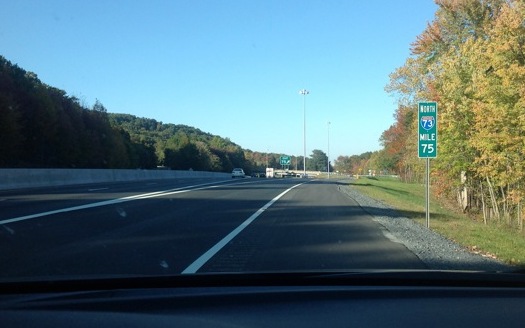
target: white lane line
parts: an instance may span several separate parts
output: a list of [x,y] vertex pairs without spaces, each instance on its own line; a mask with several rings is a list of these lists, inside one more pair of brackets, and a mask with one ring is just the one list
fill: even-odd
[[284,191],[280,194],[274,198],[262,207],[253,214],[240,225],[221,240],[197,259],[184,270],[180,274],[191,274],[195,273],[209,260],[217,253],[251,223],[261,214],[272,205],[279,199],[287,193],[293,189],[305,183],[304,182],[299,184],[295,185]]
[[108,190],[109,188],[110,187],[105,187],[103,188],[98,188],[88,189],[88,192],[100,191],[104,190]]
[[224,181],[214,182],[187,186],[168,190],[136,195],[115,199],[93,203],[55,210],[33,214],[4,220],[0,220],[0,225],[32,219],[51,215],[55,214],[68,212],[115,204],[141,199],[145,199],[164,196],[167,195],[182,193],[206,189],[217,188],[219,184],[230,182],[232,180],[226,180]]

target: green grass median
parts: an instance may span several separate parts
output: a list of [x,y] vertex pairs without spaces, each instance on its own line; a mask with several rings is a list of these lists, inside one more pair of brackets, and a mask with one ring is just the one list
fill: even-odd
[[[430,228],[438,232],[449,239],[454,241],[472,251],[488,257],[495,258],[506,263],[525,267],[525,236],[518,231],[507,226],[494,223],[485,225],[482,221],[470,217],[462,213],[445,208],[438,200],[431,198],[430,205]],[[395,178],[387,177],[361,177],[351,181],[349,185],[370,197],[381,201],[395,208],[404,216],[412,219],[425,226],[425,185],[402,182]]]

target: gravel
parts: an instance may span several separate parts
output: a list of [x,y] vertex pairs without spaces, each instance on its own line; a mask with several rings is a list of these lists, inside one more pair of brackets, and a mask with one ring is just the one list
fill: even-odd
[[373,216],[373,220],[380,224],[388,231],[384,235],[392,240],[403,244],[426,264],[429,269],[436,270],[463,270],[486,271],[513,271],[515,268],[500,262],[494,259],[470,252],[465,248],[435,232],[430,230],[414,221],[402,216],[393,208],[377,200],[371,198],[360,193],[355,189],[350,186],[341,184],[339,189],[355,201],[367,212]]

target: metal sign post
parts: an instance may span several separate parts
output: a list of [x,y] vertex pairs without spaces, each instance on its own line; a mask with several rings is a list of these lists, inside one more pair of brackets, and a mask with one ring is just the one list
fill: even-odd
[[425,191],[426,199],[425,209],[426,213],[426,227],[429,228],[430,226],[430,159],[426,157],[426,193]]
[[419,102],[418,107],[418,158],[426,158],[426,200],[425,204],[426,218],[426,227],[429,228],[430,224],[430,158],[437,158],[437,116],[438,108],[436,102]]

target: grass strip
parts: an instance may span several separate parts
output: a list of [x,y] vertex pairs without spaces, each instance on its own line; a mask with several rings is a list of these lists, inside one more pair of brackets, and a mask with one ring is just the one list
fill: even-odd
[[[525,237],[518,231],[502,224],[492,223],[486,225],[479,221],[471,218],[464,214],[447,209],[438,200],[431,198],[430,205],[430,228],[435,231],[475,253],[494,258],[506,263],[525,267]],[[387,177],[361,177],[351,181],[350,185],[369,197],[379,200],[393,207],[406,217],[412,219],[425,226],[425,185],[401,182],[399,179]]]

